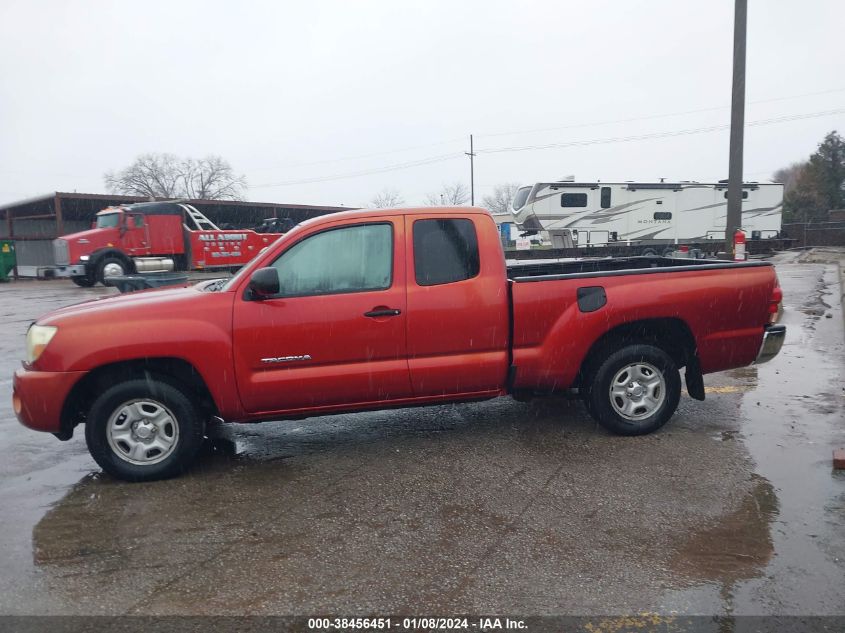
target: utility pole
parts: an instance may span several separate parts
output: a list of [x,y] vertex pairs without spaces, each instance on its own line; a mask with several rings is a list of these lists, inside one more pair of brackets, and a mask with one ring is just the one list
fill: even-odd
[[747,0],[735,0],[732,95],[729,159],[728,190],[725,242],[725,250],[732,259],[734,251],[734,235],[742,223],[742,191],[745,88]]
[[473,136],[474,135],[470,134],[470,150],[466,155],[470,157],[471,175],[471,205],[474,206],[474,158],[475,154],[473,148]]

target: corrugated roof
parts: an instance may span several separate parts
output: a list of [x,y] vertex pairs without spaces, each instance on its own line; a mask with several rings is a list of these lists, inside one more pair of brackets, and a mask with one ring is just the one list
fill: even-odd
[[[147,202],[151,201],[149,197],[137,196],[129,196],[113,194],[99,194],[68,192],[54,192],[0,205],[0,211],[22,207],[34,203],[50,201],[57,197],[62,199],[101,200],[124,202]],[[295,204],[278,202],[279,203],[224,200],[191,199],[182,201],[195,205],[207,205],[211,204],[239,206],[255,208],[260,207],[272,208],[283,207],[290,209],[340,211],[353,209],[353,207],[314,205]],[[155,201],[166,201],[170,198],[156,198]]]

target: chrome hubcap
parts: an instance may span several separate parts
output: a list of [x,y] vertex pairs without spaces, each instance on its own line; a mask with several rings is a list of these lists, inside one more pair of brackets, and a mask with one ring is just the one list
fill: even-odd
[[160,462],[168,457],[176,447],[179,437],[179,428],[174,416],[163,404],[149,399],[140,399],[127,402],[117,407],[107,423],[107,434],[109,445],[114,452],[125,461],[138,465],[150,465]]
[[618,371],[611,382],[609,393],[611,403],[615,411],[624,418],[631,420],[639,420],[649,417],[662,405],[665,399],[666,386],[665,379],[661,371],[649,363],[642,362],[628,365]]
[[121,264],[113,262],[104,265],[103,272],[104,277],[108,277],[119,276],[124,274],[124,270]]

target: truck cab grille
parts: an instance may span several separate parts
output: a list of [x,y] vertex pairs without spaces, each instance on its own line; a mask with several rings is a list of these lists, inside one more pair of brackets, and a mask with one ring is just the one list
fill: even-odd
[[69,256],[69,250],[67,241],[63,239],[59,238],[54,240],[53,241],[53,245],[54,261],[55,265],[70,265]]

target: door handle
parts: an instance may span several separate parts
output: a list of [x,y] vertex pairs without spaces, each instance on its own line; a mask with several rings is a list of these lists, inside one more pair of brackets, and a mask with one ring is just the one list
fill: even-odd
[[381,317],[397,316],[401,314],[401,310],[397,309],[385,308],[378,308],[371,311],[364,313],[364,316],[372,318]]

